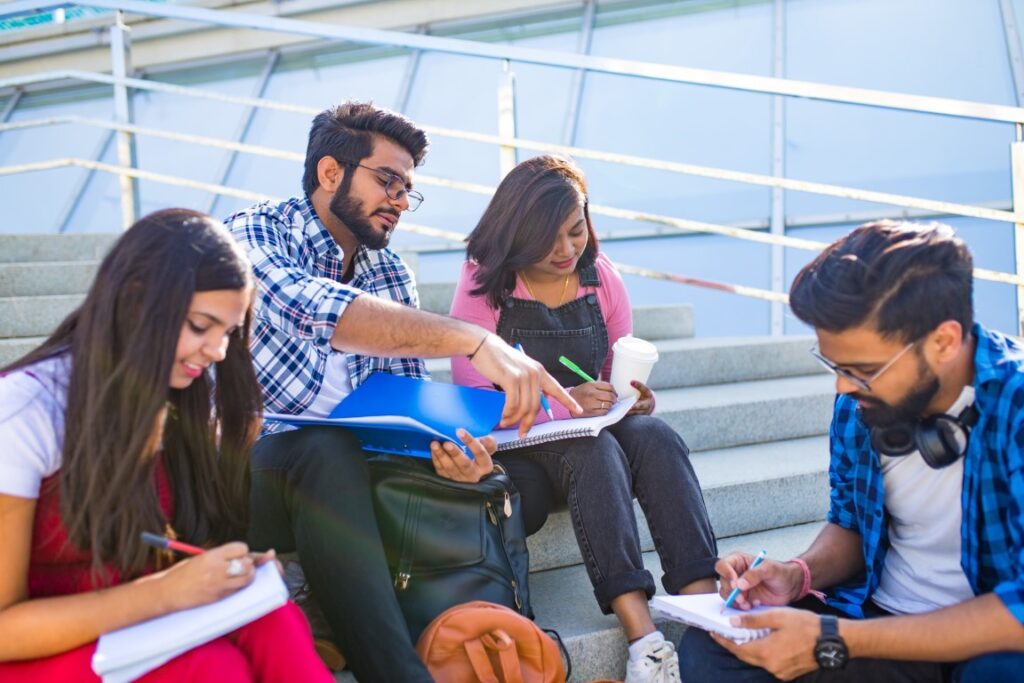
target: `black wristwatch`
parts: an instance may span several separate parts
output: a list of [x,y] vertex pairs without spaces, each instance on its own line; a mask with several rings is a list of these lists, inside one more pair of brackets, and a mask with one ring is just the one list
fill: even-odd
[[839,635],[838,620],[835,616],[821,616],[821,633],[814,650],[814,656],[820,668],[824,670],[840,670],[845,667],[849,658],[846,644]]

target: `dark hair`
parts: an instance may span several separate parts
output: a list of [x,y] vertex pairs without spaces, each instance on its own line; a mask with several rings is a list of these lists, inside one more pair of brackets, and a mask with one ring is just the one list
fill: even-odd
[[325,156],[333,157],[340,163],[349,165],[358,163],[373,153],[374,136],[379,135],[392,141],[405,149],[412,157],[416,166],[421,165],[429,144],[426,134],[402,115],[364,103],[349,101],[320,113],[313,119],[308,140],[303,181],[303,191],[310,196],[319,185],[317,170],[318,163]]
[[869,323],[881,336],[909,343],[920,339],[944,321],[954,320],[960,323],[966,337],[973,323],[973,262],[968,248],[949,226],[936,223],[923,225],[885,220],[862,225],[827,248],[799,272],[790,289],[790,308],[800,320],[818,329],[836,333]]
[[[261,396],[249,353],[250,307],[243,326],[230,338],[224,360],[216,364],[216,382],[212,385],[204,373],[185,389],[170,389],[169,382],[179,339],[195,291],[252,288],[250,265],[224,225],[201,213],[183,209],[167,209],[143,217],[120,237],[104,259],[83,304],[68,316],[43,344],[4,370],[20,368],[54,356],[71,354],[60,473],[61,514],[74,546],[91,551],[94,571],[103,577],[102,565],[108,561],[129,577],[154,564],[154,552],[139,542],[140,531],[170,532],[201,546],[244,537],[247,529],[249,480],[248,453],[259,431]],[[162,463],[174,495],[174,519],[164,519],[153,482],[162,438]],[[167,555],[155,554],[157,567],[167,561]]]
[[551,251],[560,228],[572,211],[582,206],[588,234],[588,243],[577,265],[577,269],[593,264],[598,252],[598,242],[589,214],[586,183],[582,171],[568,158],[545,154],[521,162],[502,180],[478,223],[467,239],[467,256],[480,264],[476,279],[478,287],[470,292],[474,295],[486,295],[491,306],[498,307],[514,289],[516,272],[540,261]]

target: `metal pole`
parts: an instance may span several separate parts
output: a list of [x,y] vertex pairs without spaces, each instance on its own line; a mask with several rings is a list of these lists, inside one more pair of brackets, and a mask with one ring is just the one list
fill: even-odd
[[[565,121],[563,127],[562,142],[566,145],[574,145],[578,125],[579,113],[586,71],[582,69],[578,69],[573,72],[571,84],[569,90],[569,98]],[[596,12],[596,0],[584,0],[583,16],[577,50],[581,54],[589,54],[591,46]]]
[[[403,113],[407,113],[408,104],[418,71],[423,50],[419,49],[413,49],[409,53],[394,105],[396,111]],[[427,34],[427,25],[421,25],[417,27],[416,32],[422,34]]]
[[[1011,0],[1000,0],[1000,9],[1011,74],[1014,86],[1015,103],[1019,106],[1024,102],[1024,61],[1017,22]],[[1011,144],[1011,174],[1013,205],[1014,212],[1019,213],[1024,211],[1024,140],[1024,127],[1019,121],[1015,126],[1016,141]],[[1024,272],[1024,223],[1016,222],[1014,228],[1015,274],[1020,275]],[[1024,334],[1024,287],[1018,285],[1016,294],[1018,315],[1018,334]]]
[[[777,178],[785,175],[784,153],[785,149],[785,103],[783,97],[776,95],[772,97],[772,175]],[[783,78],[785,69],[784,57],[785,51],[785,0],[774,0],[773,37],[773,77]],[[775,187],[772,190],[770,232],[774,235],[785,236],[785,197],[783,188]],[[785,255],[782,245],[776,244],[771,247],[771,290],[780,293],[784,292]],[[784,335],[784,304],[777,300],[771,304],[771,336],[780,336]]]
[[18,88],[11,94],[10,98],[5,105],[2,112],[0,112],[0,123],[5,123],[9,121],[12,114],[22,98],[24,93],[22,89]]
[[1014,86],[1014,91],[1017,105],[1020,106],[1024,100],[1024,59],[1016,17],[1011,0],[1000,0],[1000,8],[1009,60],[1010,71]]
[[[76,183],[73,189],[69,194],[70,198],[66,202],[57,222],[58,228],[57,232],[62,234],[68,232],[76,209],[80,204],[92,180],[97,173],[96,169],[87,169]],[[117,132],[112,130],[103,135],[94,152],[91,156],[92,161],[101,162],[106,154],[109,147],[115,138]]]
[[[1011,178],[1014,210],[1019,213],[1024,212],[1024,144],[1022,127],[1019,123],[1016,127],[1016,134],[1017,140],[1011,144]],[[1018,276],[1024,274],[1024,222],[1016,222],[1014,230],[1015,264],[1015,272]],[[1024,286],[1017,286],[1018,335],[1024,335]]]
[[[130,60],[129,29],[124,22],[124,12],[118,11],[110,32],[112,67],[112,75],[115,81],[114,88],[114,109],[115,119],[118,123],[129,124],[133,123],[131,96],[124,80],[128,75]],[[123,229],[127,229],[136,221],[139,211],[138,180],[128,175],[119,175],[121,196]],[[123,130],[117,133],[117,144],[118,162],[120,166],[134,169],[137,168],[137,161],[134,134]]]
[[[272,73],[281,55],[277,49],[271,49],[253,87],[252,98],[263,98]],[[234,141],[243,142],[247,136],[257,111],[256,107],[251,106],[243,113],[233,137]],[[230,175],[238,156],[238,151],[230,151],[226,156],[220,169],[214,176],[214,182],[219,185],[225,185]],[[206,212],[212,215],[220,196],[216,194],[212,194]]]
[[[503,60],[503,73],[501,83],[498,90],[498,128],[499,136],[505,138],[516,138],[515,87],[515,77],[510,68],[510,60]],[[501,145],[499,150],[500,173],[502,178],[512,170],[517,162],[516,147],[509,145]]]

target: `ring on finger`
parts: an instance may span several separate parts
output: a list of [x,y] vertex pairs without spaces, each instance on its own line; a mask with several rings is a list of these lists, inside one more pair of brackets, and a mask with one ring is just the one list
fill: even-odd
[[241,575],[244,573],[245,569],[242,561],[236,558],[229,561],[227,567],[227,575],[231,577],[236,577]]

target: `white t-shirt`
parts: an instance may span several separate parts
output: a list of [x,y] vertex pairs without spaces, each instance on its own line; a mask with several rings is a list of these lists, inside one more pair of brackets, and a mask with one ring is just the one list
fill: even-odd
[[300,415],[312,417],[328,417],[337,405],[349,394],[353,391],[351,379],[347,366],[348,354],[340,352],[332,352],[327,357],[323,379],[320,390],[313,401]]
[[[887,552],[878,587],[872,598],[877,605],[890,612],[898,614],[917,614],[960,603],[975,596],[961,566],[962,492],[964,457],[944,469],[933,469],[925,463],[918,451],[904,456],[880,456],[883,475],[884,505],[890,516],[889,535],[891,546]],[[968,385],[946,413],[957,416],[974,401],[975,387]]]
[[41,480],[57,472],[61,465],[68,375],[70,371],[70,361],[67,355],[43,361],[0,377],[0,493],[27,498],[38,498]]

